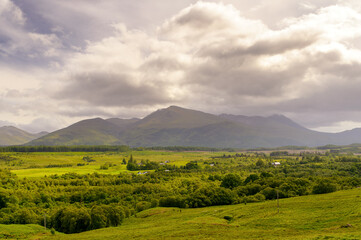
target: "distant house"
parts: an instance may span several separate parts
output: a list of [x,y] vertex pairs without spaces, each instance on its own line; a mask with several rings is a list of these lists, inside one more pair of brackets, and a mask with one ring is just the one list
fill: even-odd
[[276,167],[276,166],[280,166],[282,164],[279,162],[273,162],[272,165]]
[[169,163],[171,161],[165,161],[165,163]]
[[214,166],[216,164],[211,164],[208,166]]
[[165,163],[161,162],[160,165],[165,165]]

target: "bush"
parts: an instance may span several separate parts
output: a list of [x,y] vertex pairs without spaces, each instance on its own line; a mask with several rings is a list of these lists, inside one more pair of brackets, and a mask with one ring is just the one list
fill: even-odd
[[30,209],[20,209],[20,210],[16,212],[13,221],[13,223],[18,224],[35,224],[39,223],[39,219],[40,219],[36,213]]
[[139,212],[143,211],[147,209],[151,208],[151,203],[144,201],[140,201],[142,202],[138,202],[136,205],[136,211]]
[[57,211],[51,218],[51,223],[52,227],[58,231],[66,233],[77,233],[85,231],[90,229],[91,219],[91,217],[86,208],[79,208],[71,206],[68,207],[65,207]]
[[315,194],[321,194],[335,192],[337,190],[337,186],[336,185],[329,182],[323,181],[322,181],[313,187],[313,191],[311,191]]
[[177,207],[184,208],[186,206],[185,204],[185,200],[178,196],[171,196],[169,197],[164,197],[159,200],[159,206],[164,207]]

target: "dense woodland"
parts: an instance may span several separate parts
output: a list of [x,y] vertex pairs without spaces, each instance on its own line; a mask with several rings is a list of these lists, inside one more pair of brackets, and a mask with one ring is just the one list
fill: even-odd
[[[71,173],[60,175],[51,175],[39,178],[19,178],[8,169],[1,169],[0,174],[0,223],[11,224],[24,224],[31,223],[44,224],[44,216],[47,220],[47,227],[66,233],[72,233],[112,226],[117,226],[121,224],[124,218],[137,215],[137,213],[146,209],[160,206],[165,207],[196,208],[216,205],[245,204],[276,199],[278,197],[285,198],[313,194],[322,194],[361,186],[361,157],[357,156],[327,152],[323,153],[303,153],[291,154],[286,151],[275,151],[270,154],[258,153],[230,153],[204,160],[191,161],[182,166],[176,166],[169,163],[161,164],[151,161],[139,161],[132,155],[126,159],[119,159],[119,164],[126,164],[129,171],[115,175],[94,173],[82,175]],[[85,156],[85,160],[92,160]],[[281,163],[275,166],[275,162]],[[1,161],[7,160],[2,157]]]

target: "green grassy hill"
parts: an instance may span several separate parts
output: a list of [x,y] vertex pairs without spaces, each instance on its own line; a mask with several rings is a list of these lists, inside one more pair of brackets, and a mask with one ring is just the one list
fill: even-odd
[[[315,195],[285,199],[280,199],[280,212],[277,214],[277,201],[269,201],[258,203],[211,207],[194,209],[162,208],[155,208],[138,213],[136,217],[129,218],[119,227],[101,229],[75,234],[65,235],[57,232],[54,236],[47,234],[39,237],[39,232],[28,232],[28,239],[34,239],[34,234],[38,238],[51,240],[60,239],[95,240],[110,239],[314,239],[361,239],[361,189],[348,190],[336,192],[331,194]],[[20,225],[0,225],[0,233],[9,232],[16,232]],[[226,216],[230,216],[231,220],[225,220]]]
[[81,121],[74,124],[68,127],[51,133],[45,136],[30,142],[28,145],[119,145],[123,144],[119,138],[118,139],[119,133],[118,126],[112,123],[107,121],[100,118],[95,118]]
[[51,234],[49,230],[44,230],[46,229],[42,226],[33,224],[22,225],[18,225],[14,224],[8,225],[0,224],[0,239],[25,239],[40,239],[45,236]]
[[37,134],[32,134],[17,128],[10,126],[3,126],[5,127],[0,127],[0,146],[17,145],[25,144],[26,143],[30,141],[45,135],[47,134],[46,132],[42,132]]

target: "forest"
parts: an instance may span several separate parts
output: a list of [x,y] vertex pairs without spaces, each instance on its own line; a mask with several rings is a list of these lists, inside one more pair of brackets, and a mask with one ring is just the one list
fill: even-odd
[[[0,153],[0,224],[27,224],[31,223],[43,225],[45,221],[47,227],[63,233],[74,233],[101,228],[121,225],[124,219],[134,216],[147,209],[158,207],[197,208],[220,205],[244,204],[315,194],[320,194],[361,187],[361,156],[331,151],[316,151],[312,152],[302,151],[244,152],[201,151],[187,152],[168,152],[156,150],[140,150],[136,151],[123,148],[119,151],[101,152],[96,153],[82,149],[77,153],[52,153],[48,152],[34,153],[28,151],[4,152]],[[44,172],[44,176],[20,175],[20,171],[25,170],[29,173],[38,168]],[[91,166],[94,171],[71,172],[63,173],[63,169],[83,169]],[[59,169],[59,173],[49,174],[46,169]],[[44,159],[35,166],[30,162],[38,159]]]

